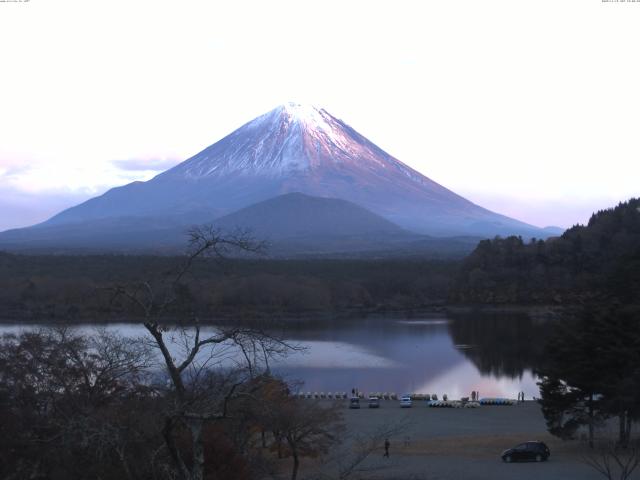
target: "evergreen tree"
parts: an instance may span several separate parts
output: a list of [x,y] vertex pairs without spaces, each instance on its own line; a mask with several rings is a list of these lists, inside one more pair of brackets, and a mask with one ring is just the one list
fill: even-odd
[[593,447],[594,429],[606,416],[601,400],[604,380],[607,373],[597,352],[598,342],[593,330],[594,324],[588,316],[583,315],[576,318],[566,319],[556,325],[554,333],[545,345],[545,365],[537,373],[542,379],[539,384],[542,397],[540,401],[547,424],[550,433],[564,439],[573,438],[581,426],[587,426],[589,443]]
[[602,307],[590,305],[573,318],[560,321],[545,349],[546,364],[539,370],[542,409],[550,433],[564,439],[572,438],[581,426],[587,426],[589,430],[589,444],[593,445],[594,429],[604,418],[618,417],[619,423],[618,441],[622,446],[629,443],[632,422],[640,417],[640,322],[634,312],[617,307]]

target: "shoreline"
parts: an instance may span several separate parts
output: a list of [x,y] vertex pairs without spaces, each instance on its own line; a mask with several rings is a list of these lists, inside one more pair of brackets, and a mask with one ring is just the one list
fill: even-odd
[[[438,303],[417,307],[401,308],[386,306],[379,306],[371,308],[348,308],[331,311],[272,312],[260,311],[223,311],[205,319],[199,318],[198,322],[181,320],[177,318],[166,317],[159,319],[159,323],[193,325],[197,324],[210,326],[217,325],[249,325],[257,323],[264,326],[280,326],[310,324],[324,321],[386,319],[414,319],[422,316],[445,315],[488,315],[525,315],[538,319],[552,319],[558,317],[563,310],[575,308],[577,306],[498,304],[454,304]],[[106,318],[99,316],[91,318],[56,318],[41,316],[25,316],[5,315],[0,317],[0,325],[15,325],[19,324],[60,326],[89,324],[104,325],[141,323],[144,319],[133,317],[120,317]]]

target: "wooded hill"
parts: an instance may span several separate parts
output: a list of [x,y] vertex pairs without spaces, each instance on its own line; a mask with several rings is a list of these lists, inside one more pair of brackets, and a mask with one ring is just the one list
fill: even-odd
[[[560,237],[526,242],[519,236],[482,241],[464,261],[417,258],[357,259],[233,259],[223,263],[206,258],[196,266],[187,280],[180,308],[187,308],[203,318],[301,315],[421,309],[435,305],[462,304],[574,305],[607,296],[625,304],[638,303],[640,289],[640,199],[633,199],[614,208],[595,213],[586,226],[574,226]],[[117,305],[110,304],[109,288],[115,285],[147,281],[161,284],[179,267],[184,258],[134,255],[17,255],[0,252],[0,319],[4,321],[99,321],[126,320],[124,311],[119,316]]]
[[[444,302],[459,262],[419,259],[339,260],[228,260],[222,262],[211,259],[202,259],[193,267],[180,292],[180,302],[175,305],[176,317],[184,315],[185,309],[204,320],[222,317],[238,319],[326,314],[414,309]],[[65,256],[43,255],[17,255],[0,253],[0,321],[74,322],[127,320],[128,312],[112,303],[110,287],[149,281],[157,288],[165,287],[185,259],[177,257],[110,255]]]
[[453,285],[449,298],[453,303],[534,304],[575,304],[599,298],[604,295],[617,298],[622,304],[637,303],[640,291],[640,199],[632,199],[611,209],[599,211],[593,215],[586,226],[574,226],[559,237],[551,238],[545,241],[532,239],[529,243],[518,237],[499,238],[481,241],[471,255],[465,259]]

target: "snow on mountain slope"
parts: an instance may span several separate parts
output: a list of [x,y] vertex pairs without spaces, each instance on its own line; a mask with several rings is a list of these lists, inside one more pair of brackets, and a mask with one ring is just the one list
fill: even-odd
[[236,173],[248,175],[260,175],[272,178],[321,172],[329,170],[342,171],[349,169],[380,175],[400,174],[420,184],[438,185],[389,155],[324,110],[312,106],[290,103],[281,106],[253,120],[195,156],[161,175],[181,175],[188,179],[199,179]]
[[289,102],[251,121],[191,158],[147,182],[137,182],[117,188],[57,215],[43,225],[74,223],[102,218],[121,217],[161,217],[186,224],[207,222],[247,206],[285,193],[298,192],[314,196],[349,200],[412,231],[437,235],[495,235],[518,234],[542,237],[547,236],[543,230],[484,209],[449,190],[409,167],[382,150],[345,123],[322,109]]

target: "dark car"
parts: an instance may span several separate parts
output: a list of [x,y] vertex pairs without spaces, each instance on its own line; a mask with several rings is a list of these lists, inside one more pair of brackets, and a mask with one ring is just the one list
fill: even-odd
[[550,451],[545,443],[537,441],[528,441],[530,442],[523,443],[512,448],[504,451],[501,456],[503,461],[509,463],[519,461],[535,461],[537,462],[546,461],[550,455]]
[[360,404],[359,399],[358,397],[352,397],[350,398],[349,407],[351,409],[358,409],[360,408]]
[[369,396],[368,401],[368,407],[371,408],[379,408],[380,406],[379,397],[375,396]]

